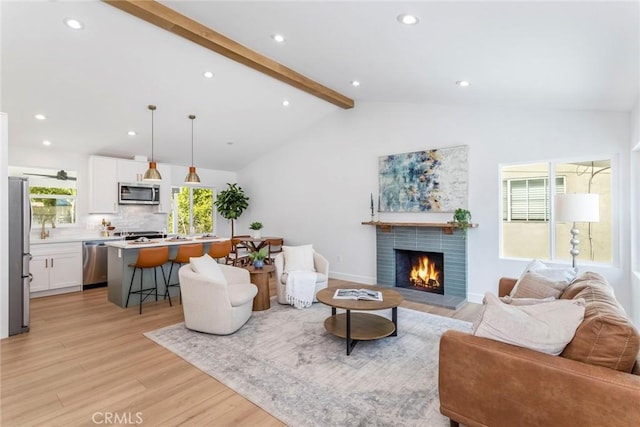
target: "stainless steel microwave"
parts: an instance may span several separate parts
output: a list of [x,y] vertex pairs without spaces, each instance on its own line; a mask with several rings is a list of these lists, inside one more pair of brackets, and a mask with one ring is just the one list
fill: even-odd
[[160,202],[160,185],[156,184],[136,183],[118,183],[119,204],[141,204],[158,205]]

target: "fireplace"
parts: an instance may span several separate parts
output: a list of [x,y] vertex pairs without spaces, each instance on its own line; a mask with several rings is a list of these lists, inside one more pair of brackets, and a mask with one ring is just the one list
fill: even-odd
[[395,286],[443,295],[445,294],[444,279],[444,254],[440,252],[417,251],[413,250],[395,249],[395,269],[396,275]]

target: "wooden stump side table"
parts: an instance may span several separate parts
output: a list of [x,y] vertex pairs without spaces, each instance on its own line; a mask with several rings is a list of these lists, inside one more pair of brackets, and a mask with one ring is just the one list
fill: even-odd
[[258,287],[258,292],[253,301],[253,311],[259,311],[268,310],[270,307],[269,275],[269,274],[275,271],[275,267],[272,265],[264,265],[262,269],[257,269],[252,265],[243,268],[249,271],[250,275],[250,281]]

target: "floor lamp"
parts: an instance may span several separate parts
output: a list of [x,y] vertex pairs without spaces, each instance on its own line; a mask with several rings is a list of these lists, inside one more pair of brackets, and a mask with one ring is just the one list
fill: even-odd
[[579,231],[576,226],[576,222],[599,222],[599,195],[590,193],[574,193],[570,194],[560,194],[555,196],[555,218],[556,222],[569,222],[573,223],[572,228],[570,231],[572,236],[570,242],[572,246],[570,252],[572,256],[572,267],[576,268],[576,258],[579,254]]

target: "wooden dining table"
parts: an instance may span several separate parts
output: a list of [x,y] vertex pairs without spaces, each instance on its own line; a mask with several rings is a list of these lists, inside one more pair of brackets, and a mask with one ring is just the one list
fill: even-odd
[[238,239],[251,251],[258,251],[262,248],[268,245],[268,241],[274,239],[281,239],[281,237],[275,237],[269,236],[257,238],[251,237],[247,237],[235,236],[234,238]]

